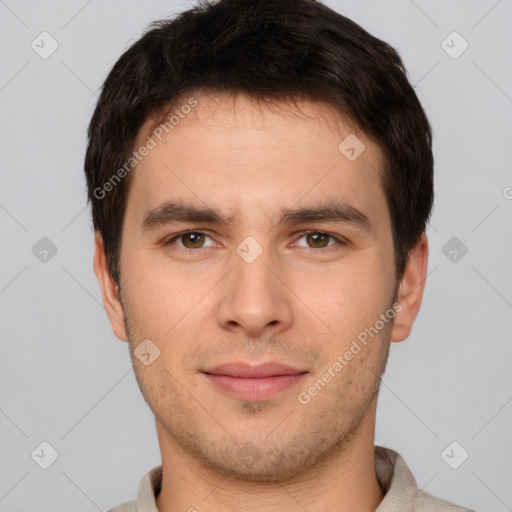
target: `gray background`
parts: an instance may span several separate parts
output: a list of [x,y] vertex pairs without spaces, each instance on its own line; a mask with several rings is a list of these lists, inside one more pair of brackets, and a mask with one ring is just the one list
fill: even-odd
[[[86,129],[103,79],[122,52],[139,37],[149,22],[192,6],[191,2],[161,1],[93,1],[44,2],[0,1],[1,74],[0,83],[1,130],[0,247],[0,511],[102,511],[134,498],[141,476],[160,462],[153,417],[139,392],[131,366],[127,344],[115,339],[102,306],[99,287],[92,269],[93,237],[82,172]],[[511,230],[512,220],[511,125],[512,101],[511,52],[512,0],[421,1],[399,0],[354,2],[330,0],[328,4],[399,50],[435,131],[436,187],[435,209],[428,232],[430,243],[429,275],[422,308],[409,340],[393,346],[379,399],[376,442],[401,452],[422,488],[438,496],[481,511],[512,511],[512,428],[512,327]],[[31,47],[32,41],[41,46],[41,32],[48,31],[60,46],[45,60]],[[45,440],[59,453],[56,461],[46,470],[36,463],[50,462],[50,450],[38,447]],[[456,30],[470,45],[457,59],[452,56],[463,48],[461,39],[446,37]],[[49,241],[38,242],[46,236],[58,251],[45,253]],[[451,468],[463,460],[464,450],[470,455],[456,470]]]

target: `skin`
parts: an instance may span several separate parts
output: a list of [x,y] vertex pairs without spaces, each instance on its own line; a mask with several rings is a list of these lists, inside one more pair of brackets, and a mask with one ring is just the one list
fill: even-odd
[[[109,274],[101,237],[97,233],[94,266],[115,336],[129,342],[135,374],[146,401],[154,413],[163,466],[163,486],[156,503],[160,512],[195,509],[202,511],[314,511],[375,510],[384,495],[375,476],[373,447],[378,386],[391,343],[407,339],[420,306],[426,274],[428,246],[425,234],[411,252],[405,273],[398,283],[395,273],[391,222],[380,179],[382,155],[379,147],[328,106],[314,102],[261,104],[242,95],[195,95],[198,105],[136,166],[129,195],[122,234],[120,291]],[[242,361],[254,364],[279,361],[308,372],[299,384],[266,400],[238,400],[216,389],[201,371],[217,364]],[[343,200],[366,214],[372,224],[370,232],[351,224],[319,221],[289,226],[274,223],[281,207],[318,206],[327,200]],[[149,210],[170,199],[213,208],[233,217],[229,226],[185,222],[142,231],[141,222]],[[300,402],[297,394],[311,387],[351,345],[352,341],[392,306],[395,297],[402,309],[307,405]],[[337,148],[341,141],[355,132],[367,149],[351,163]],[[249,264],[235,252],[238,245],[250,235],[264,250],[256,260]],[[161,354],[147,367],[132,354],[141,341],[150,338]],[[162,243],[184,230],[202,230],[205,239],[178,238],[169,246]],[[135,147],[139,147],[150,133],[151,119],[141,129]],[[302,233],[308,229],[340,238],[312,238]],[[250,463],[241,454],[248,452],[256,455]]]

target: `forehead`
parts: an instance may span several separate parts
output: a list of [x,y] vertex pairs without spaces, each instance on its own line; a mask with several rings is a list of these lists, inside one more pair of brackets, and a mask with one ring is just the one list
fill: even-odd
[[271,213],[298,203],[312,205],[321,198],[343,199],[362,210],[376,214],[385,204],[381,183],[382,156],[380,148],[331,106],[316,102],[302,101],[295,104],[288,102],[263,103],[242,95],[210,95],[188,95],[174,106],[160,124],[155,124],[155,119],[148,119],[141,128],[134,146],[135,151],[145,145],[152,146],[133,171],[128,204],[142,215],[159,204],[172,199],[209,206],[233,215],[252,206],[271,217]]

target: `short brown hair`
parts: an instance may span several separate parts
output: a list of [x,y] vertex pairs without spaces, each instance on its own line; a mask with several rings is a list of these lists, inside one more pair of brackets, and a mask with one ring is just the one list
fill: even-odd
[[269,100],[304,99],[328,103],[346,116],[381,148],[385,164],[382,179],[392,225],[397,279],[403,275],[409,254],[426,228],[433,201],[433,164],[431,127],[411,84],[399,55],[390,45],[374,37],[354,22],[315,0],[223,0],[216,2],[203,0],[196,6],[172,19],[153,22],[143,36],[120,57],[107,77],[89,126],[85,168],[94,229],[102,235],[110,273],[117,284],[120,278],[119,261],[123,220],[131,178],[131,172],[107,188],[102,188],[129,159],[140,128],[147,119],[171,108],[187,94],[204,91],[244,93],[254,98]]

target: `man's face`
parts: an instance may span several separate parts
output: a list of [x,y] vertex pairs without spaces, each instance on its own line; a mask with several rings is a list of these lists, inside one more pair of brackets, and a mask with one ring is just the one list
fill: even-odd
[[[331,108],[311,102],[301,104],[301,112],[292,113],[292,105],[260,106],[246,97],[209,96],[195,96],[197,106],[159,141],[134,171],[123,227],[121,258],[121,296],[126,334],[119,324],[113,326],[119,338],[129,339],[135,373],[144,396],[155,415],[160,443],[170,450],[182,450],[212,469],[253,480],[282,480],[330,457],[364,426],[372,424],[380,376],[384,368],[392,332],[393,301],[396,283],[390,218],[378,171],[382,168],[380,149],[364,135],[358,134],[366,149],[354,160],[352,151],[337,146],[354,131]],[[212,210],[228,220],[226,224],[201,220],[165,221],[165,215],[154,215],[167,203]],[[288,217],[289,222],[278,222],[284,211],[321,208],[337,204],[346,214],[334,220]],[[148,338],[154,347],[142,359],[149,363],[159,349],[160,355],[146,366],[132,352]],[[144,123],[134,149],[146,143],[150,122]]]

